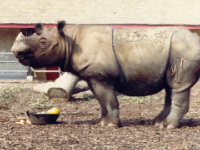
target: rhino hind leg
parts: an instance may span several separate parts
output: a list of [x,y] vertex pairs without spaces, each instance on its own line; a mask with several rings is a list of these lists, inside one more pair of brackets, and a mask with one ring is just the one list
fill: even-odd
[[[159,125],[160,128],[167,127],[167,129],[175,128],[178,127],[180,121],[183,117],[188,111],[189,107],[189,97],[190,89],[188,89],[181,92],[173,92],[172,90],[172,96],[171,107],[167,107],[169,108],[168,111],[170,110],[169,114],[166,116],[159,116],[159,114],[157,119],[156,117],[155,124],[155,125]],[[162,117],[166,119],[163,120],[158,120]],[[165,115],[164,112],[163,115]],[[161,113],[162,115],[162,112]]]
[[168,129],[172,128],[176,128],[179,124],[180,121],[187,112],[188,112],[189,108],[189,97],[190,89],[188,89],[186,90],[181,92],[175,93],[172,94],[172,102],[171,109],[170,113],[165,120],[164,125],[166,124]]
[[153,122],[155,126],[160,126],[161,122],[163,122],[169,114],[171,110],[171,96],[172,94],[171,89],[167,88],[169,89],[166,89],[166,93],[165,100],[164,108],[163,109],[160,113],[154,120]]
[[119,118],[119,102],[118,102],[116,94],[114,90],[114,86],[108,82],[106,81],[99,81],[95,79],[92,79],[88,84],[91,88],[91,90],[95,96],[99,103],[101,107],[101,117],[100,124],[101,126],[116,127],[120,127],[122,126],[120,121]]

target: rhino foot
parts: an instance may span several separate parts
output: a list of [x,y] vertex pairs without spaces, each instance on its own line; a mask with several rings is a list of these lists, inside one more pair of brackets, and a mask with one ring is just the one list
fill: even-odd
[[102,127],[108,127],[117,128],[122,127],[121,121],[115,122],[108,121],[108,119],[101,119],[100,124]]
[[178,127],[178,124],[170,123],[166,121],[161,121],[163,122],[155,122],[154,124],[155,126],[160,128],[161,129],[162,129],[166,127],[168,129],[174,129]]

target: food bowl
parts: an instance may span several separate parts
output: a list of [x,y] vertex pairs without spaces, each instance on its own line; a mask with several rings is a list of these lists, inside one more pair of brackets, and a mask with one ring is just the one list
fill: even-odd
[[40,113],[36,113],[32,111],[28,110],[27,111],[27,116],[28,116],[31,123],[32,124],[38,125],[51,124],[55,124],[57,119],[58,119],[59,115],[60,114],[54,114]]

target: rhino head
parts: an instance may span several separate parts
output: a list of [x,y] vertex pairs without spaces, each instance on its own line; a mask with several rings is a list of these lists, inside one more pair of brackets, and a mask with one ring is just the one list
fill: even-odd
[[39,23],[35,25],[35,33],[32,35],[27,37],[25,36],[21,33],[19,33],[11,49],[11,50],[20,63],[26,66],[29,66],[37,68],[41,67],[52,66],[60,66],[62,70],[62,68],[64,68],[66,61],[66,45],[65,36],[63,30],[65,25],[65,21],[60,21],[57,26],[57,29],[56,27],[52,28],[47,28],[43,26],[43,25]]

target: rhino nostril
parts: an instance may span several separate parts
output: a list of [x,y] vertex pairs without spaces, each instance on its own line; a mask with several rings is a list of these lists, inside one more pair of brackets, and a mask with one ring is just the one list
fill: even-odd
[[23,52],[14,51],[13,54],[16,55],[14,56],[18,58],[19,57],[24,54],[23,53]]
[[18,52],[13,52],[13,54],[14,54],[17,59],[18,57]]

